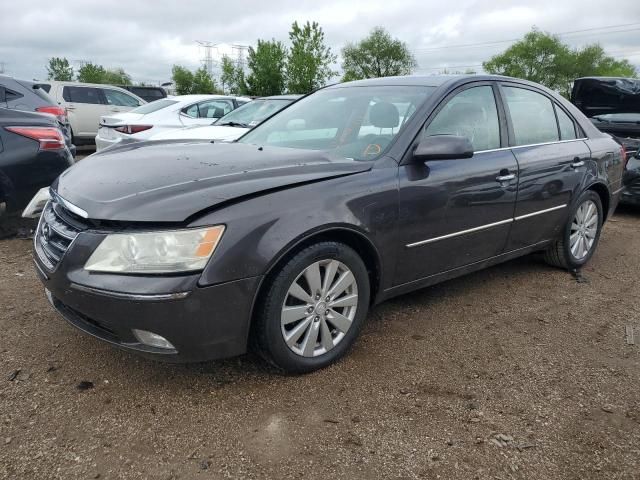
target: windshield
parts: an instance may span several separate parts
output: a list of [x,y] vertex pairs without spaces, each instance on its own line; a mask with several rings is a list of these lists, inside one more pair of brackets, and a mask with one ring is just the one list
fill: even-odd
[[266,146],[272,146],[310,150],[321,150],[356,160],[372,160],[380,156],[416,110],[435,89],[435,87],[417,86],[372,86],[370,87],[343,87],[324,89],[302,99],[283,111],[264,122],[241,138],[238,142]]
[[158,100],[145,104],[139,107],[129,111],[130,113],[141,114],[147,114],[155,112],[159,110],[167,107],[174,104],[179,103],[178,101],[166,99]]
[[286,106],[293,102],[293,100],[287,99],[258,99],[245,104],[217,120],[213,125],[227,125],[243,127],[252,127],[257,125],[266,118],[281,110]]

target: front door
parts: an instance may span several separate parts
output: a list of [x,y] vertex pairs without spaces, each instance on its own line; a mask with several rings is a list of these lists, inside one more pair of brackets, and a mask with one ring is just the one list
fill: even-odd
[[489,83],[469,85],[450,96],[426,127],[421,135],[453,134],[469,138],[475,150],[473,158],[433,161],[400,165],[400,178],[399,260],[396,272],[396,285],[406,283],[477,262],[500,254],[504,251],[513,219],[517,189],[518,164],[511,150],[503,147],[507,140],[504,121],[501,122],[494,86]]

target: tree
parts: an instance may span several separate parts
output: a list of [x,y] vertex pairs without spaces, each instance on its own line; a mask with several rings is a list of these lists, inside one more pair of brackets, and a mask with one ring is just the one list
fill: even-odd
[[293,93],[308,93],[326,84],[330,78],[338,74],[331,69],[337,58],[324,42],[324,32],[317,22],[307,23],[301,28],[295,21],[288,35],[292,44],[287,56],[286,80],[288,92]]
[[78,71],[77,78],[78,82],[91,83],[104,83],[104,78],[107,71],[101,65],[97,65],[92,63],[87,63],[82,65]]
[[234,63],[230,57],[224,55],[222,58],[221,68],[222,72],[220,79],[222,86],[222,90],[227,93],[244,94],[246,93],[246,88],[244,76],[244,71],[240,63]]
[[627,60],[620,61],[606,55],[601,47],[596,44],[573,50],[567,45],[562,43],[558,37],[545,32],[541,32],[534,28],[531,32],[527,33],[523,39],[515,43],[502,53],[495,56],[483,64],[484,69],[490,73],[510,76],[527,79],[544,85],[559,92],[568,97],[570,93],[571,82],[576,78],[583,76],[595,75],[604,76],[636,76],[636,71]]
[[61,81],[73,81],[74,72],[67,59],[63,57],[51,57],[47,67],[48,77],[46,77],[50,80]]
[[283,43],[274,39],[270,41],[258,40],[256,48],[250,47],[248,55],[248,65],[249,73],[246,79],[247,93],[250,95],[261,96],[278,95],[284,93],[286,80],[285,73],[287,51]]
[[344,72],[343,81],[347,81],[379,77],[406,75],[411,74],[417,65],[415,58],[411,53],[406,43],[394,38],[382,27],[375,27],[368,36],[356,44],[347,44],[342,50],[343,61],[342,66]]
[[192,93],[193,84],[194,80],[194,76],[192,72],[186,68],[175,64],[172,68],[172,78],[175,88],[177,95],[184,95]]
[[112,69],[106,70],[101,83],[105,83],[115,85],[131,85],[132,81],[131,76],[126,73],[123,68]]
[[191,93],[196,94],[212,94],[216,92],[216,87],[215,82],[205,67],[203,66],[197,69],[193,75],[193,82],[192,86]]

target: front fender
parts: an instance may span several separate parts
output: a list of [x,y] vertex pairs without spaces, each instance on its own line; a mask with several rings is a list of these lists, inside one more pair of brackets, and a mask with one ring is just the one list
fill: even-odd
[[199,284],[208,285],[249,277],[265,275],[276,262],[310,236],[323,232],[330,232],[340,229],[349,230],[366,238],[380,255],[381,270],[387,273],[387,279],[395,264],[395,234],[398,212],[397,168],[383,168],[343,177],[295,187],[250,199],[207,214],[193,222],[191,226],[226,224],[225,233],[214,255],[202,274]]

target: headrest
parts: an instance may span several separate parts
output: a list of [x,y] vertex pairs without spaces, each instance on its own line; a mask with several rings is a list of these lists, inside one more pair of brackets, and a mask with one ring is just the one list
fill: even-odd
[[381,128],[394,128],[398,126],[400,120],[398,108],[394,104],[387,102],[376,102],[371,108],[369,115],[370,122],[374,127]]
[[449,117],[451,117],[462,120],[464,123],[464,120],[479,121],[484,121],[484,111],[482,107],[474,103],[457,103],[453,105],[448,113]]

